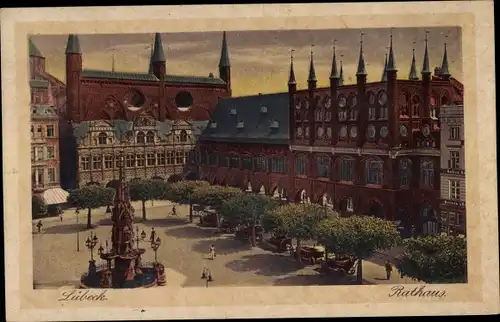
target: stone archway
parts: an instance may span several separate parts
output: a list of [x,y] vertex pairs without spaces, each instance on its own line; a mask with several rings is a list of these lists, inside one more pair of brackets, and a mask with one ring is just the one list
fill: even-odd
[[273,198],[280,201],[286,201],[287,199],[287,193],[286,189],[283,188],[278,185],[279,186],[276,186],[272,193],[272,198]]
[[311,202],[310,198],[307,193],[305,189],[300,189],[302,190],[299,190],[295,198],[295,202],[300,203],[309,203]]
[[335,208],[334,205],[333,200],[327,193],[323,193],[318,200],[318,203],[324,207],[328,208],[333,210]]
[[246,192],[250,193],[253,192],[253,188],[250,181],[249,180],[245,191]]
[[261,184],[258,192],[259,195],[266,195],[266,191],[264,186],[265,185]]
[[423,203],[420,209],[420,217],[421,231],[422,235],[426,236],[433,235],[438,235],[438,220],[436,211],[429,202],[425,202],[427,203]]
[[350,214],[354,213],[354,201],[353,197],[341,197],[338,202],[338,207],[339,211],[345,214]]

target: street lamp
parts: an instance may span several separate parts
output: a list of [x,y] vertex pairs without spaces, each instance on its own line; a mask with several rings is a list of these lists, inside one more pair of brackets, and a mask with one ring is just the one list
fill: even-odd
[[[97,272],[97,268],[95,264],[95,260],[93,258],[93,250],[97,244],[98,240],[97,236],[91,231],[90,235],[87,239],[85,243],[86,246],[90,251],[91,258],[89,262],[89,276],[94,276]],[[100,252],[102,252],[102,245],[99,249]]]
[[136,235],[135,240],[137,244],[137,249],[139,249],[139,243],[140,241],[144,241],[146,234],[143,229],[140,235],[139,232],[139,228],[140,227],[136,226]]
[[157,251],[161,244],[161,240],[160,237],[157,237],[156,240],[152,240],[151,243],[151,247],[155,253],[155,261],[157,264]]
[[77,232],[77,252],[79,252],[79,226],[78,228],[79,222],[79,211],[78,207],[75,211],[76,216]]

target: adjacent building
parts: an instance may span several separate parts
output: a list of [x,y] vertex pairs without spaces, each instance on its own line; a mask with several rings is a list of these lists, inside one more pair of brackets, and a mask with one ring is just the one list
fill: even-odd
[[329,88],[318,88],[313,53],[311,53],[307,90],[297,90],[292,56],[288,84],[288,92],[228,99],[221,101],[202,136],[197,150],[196,165],[200,178],[215,183],[235,186],[287,199],[291,202],[318,202],[342,212],[352,212],[371,215],[398,222],[405,233],[436,234],[439,229],[441,142],[440,108],[462,100],[461,84],[450,76],[445,44],[442,64],[432,76],[426,40],[420,79],[413,53],[411,68],[406,79],[399,78],[392,43],[380,81],[368,83],[362,41],[360,47],[355,84],[344,84],[342,61],[338,66],[334,47]]
[[117,153],[126,153],[125,179],[161,177],[166,180],[171,175],[183,173],[187,153],[194,147],[197,133],[201,132],[200,128],[205,126],[219,100],[231,96],[231,72],[226,35],[224,31],[222,42],[221,56],[218,68],[219,77],[215,77],[212,73],[206,76],[181,76],[168,73],[167,62],[160,34],[156,33],[151,51],[150,62],[143,73],[116,72],[112,66],[111,70],[91,70],[83,68],[84,55],[78,35],[69,35],[66,50],[66,63],[67,97],[61,129],[61,160],[64,165],[60,175],[64,188],[72,188],[90,183],[106,184],[117,178],[116,167]]
[[66,202],[66,197],[67,193],[60,188],[60,164],[59,141],[59,121],[58,108],[64,103],[65,87],[63,83],[59,80],[45,71],[45,59],[30,38],[28,41],[30,65],[30,82],[29,80],[31,100],[30,108],[31,122],[30,128],[31,138],[31,163],[32,193],[41,193],[45,200],[46,204],[53,205]]
[[464,136],[464,109],[463,104],[458,104],[441,107],[440,115],[441,127],[441,202],[440,206],[441,224],[441,231],[450,234],[466,234],[466,201]]

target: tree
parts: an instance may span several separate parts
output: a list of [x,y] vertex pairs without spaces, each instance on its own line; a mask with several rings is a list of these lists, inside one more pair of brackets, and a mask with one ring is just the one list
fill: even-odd
[[274,226],[276,230],[286,234],[292,238],[296,238],[297,247],[296,248],[297,258],[300,263],[302,259],[301,252],[302,252],[301,241],[314,238],[316,237],[316,227],[319,222],[325,218],[325,211],[323,207],[317,204],[297,204],[286,204],[273,209],[267,213],[265,221],[267,226]]
[[68,202],[73,205],[79,209],[88,209],[87,220],[87,227],[88,229],[92,228],[91,221],[91,210],[94,209],[112,204],[115,193],[115,191],[113,188],[109,188],[98,186],[84,186],[84,187],[70,191],[68,198]]
[[32,218],[37,218],[41,217],[47,213],[48,208],[42,196],[38,194],[34,194],[33,196],[32,194]]
[[[191,197],[193,203],[199,204],[205,206],[209,206],[216,210],[218,214],[224,201],[234,197],[241,196],[244,194],[241,189],[216,185],[203,185],[193,190]],[[219,226],[219,217],[217,217],[217,226]]]
[[166,183],[158,180],[138,180],[130,182],[129,189],[130,196],[131,200],[136,201],[142,201],[142,219],[146,221],[146,209],[145,205],[146,201],[151,200],[163,199],[166,189]]
[[396,228],[392,222],[371,216],[365,216],[355,215],[348,217],[332,217],[319,223],[317,227],[316,234],[321,241],[330,250],[334,252],[337,258],[353,257],[357,259],[357,282],[362,285],[362,261],[373,256],[376,250],[381,250],[388,249],[398,244],[400,240],[400,236]]
[[252,229],[252,235],[251,240],[252,246],[256,246],[256,239],[255,226],[261,223],[265,213],[266,213],[276,206],[276,202],[267,196],[251,194],[244,194],[240,196],[233,197],[223,202],[220,208],[220,214],[225,220],[226,218],[232,222],[241,224]]
[[405,249],[404,253],[398,257],[396,265],[402,277],[408,277],[428,283],[465,283],[467,279],[467,261],[466,238],[462,236],[457,236],[441,235],[439,236],[431,236],[410,238],[403,241]]
[[193,223],[193,202],[192,195],[195,189],[205,186],[209,186],[209,183],[205,181],[180,181],[171,184],[168,188],[166,195],[166,199],[170,200],[177,203],[184,204],[189,204],[189,221]]

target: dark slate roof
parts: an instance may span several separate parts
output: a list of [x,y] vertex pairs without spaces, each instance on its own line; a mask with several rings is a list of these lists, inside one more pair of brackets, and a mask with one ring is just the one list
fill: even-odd
[[[217,106],[211,120],[202,134],[201,139],[205,141],[234,142],[278,144],[288,144],[289,140],[289,128],[288,93],[277,93],[275,94],[269,94],[234,98],[221,100]],[[235,114],[230,111],[235,110]]]
[[[147,81],[160,81],[154,74],[146,73],[118,72],[84,69],[81,73],[82,77],[95,78],[120,79],[128,80]],[[165,75],[165,82],[178,83],[201,84],[227,84],[220,78],[197,76],[170,75]]]
[[67,45],[66,50],[66,54],[81,54],[81,49],[80,45],[79,38],[77,35],[71,34],[68,37]]
[[31,39],[32,38],[28,38],[29,54],[30,58],[31,56],[38,57],[44,57],[37,47],[36,46]]
[[31,105],[31,119],[35,119],[59,118],[58,117],[56,109],[51,106],[47,105]]
[[122,79],[130,80],[147,81],[158,81],[158,79],[155,75],[146,73],[117,72],[97,70],[85,69],[81,71],[81,76],[85,77],[94,78]]
[[30,80],[30,88],[48,88],[49,84],[50,83],[46,80],[38,79],[34,79]]

